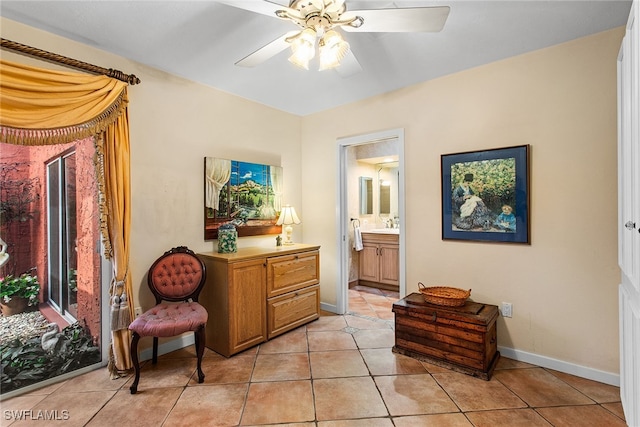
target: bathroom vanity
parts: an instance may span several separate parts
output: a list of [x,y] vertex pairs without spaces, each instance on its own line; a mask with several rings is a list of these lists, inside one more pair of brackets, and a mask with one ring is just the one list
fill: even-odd
[[319,245],[294,244],[270,248],[255,247],[238,249],[237,253],[225,253],[211,252],[198,254],[205,264],[207,275],[206,281],[198,301],[207,309],[209,316],[206,328],[206,346],[227,357],[254,346],[318,318],[320,301],[319,291]]
[[399,287],[399,230],[390,228],[368,231],[362,231],[362,236],[363,248],[359,253],[359,270],[358,283],[362,285],[397,291]]

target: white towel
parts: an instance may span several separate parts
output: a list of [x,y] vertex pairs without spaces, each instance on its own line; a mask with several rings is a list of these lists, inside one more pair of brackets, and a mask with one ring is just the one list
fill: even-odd
[[360,251],[363,249],[363,245],[361,232],[360,228],[356,226],[355,228],[354,226],[354,248],[356,251]]

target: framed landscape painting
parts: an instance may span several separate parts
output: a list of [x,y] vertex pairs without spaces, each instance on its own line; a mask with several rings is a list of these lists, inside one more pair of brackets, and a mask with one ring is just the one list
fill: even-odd
[[530,244],[529,157],[529,145],[518,146],[442,155],[441,160],[442,200],[442,239],[447,240],[463,240]]
[[229,223],[234,225],[239,237],[269,234],[281,234],[282,226],[276,224],[282,203],[283,167],[210,157],[205,157],[204,168],[205,199],[204,208],[204,230],[205,240],[213,240],[218,238],[218,229],[221,225]]

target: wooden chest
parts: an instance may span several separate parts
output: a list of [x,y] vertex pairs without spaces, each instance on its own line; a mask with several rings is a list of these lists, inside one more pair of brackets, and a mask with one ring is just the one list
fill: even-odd
[[413,293],[395,303],[392,310],[395,314],[395,344],[393,351],[398,353],[484,379],[489,380],[499,358],[497,347],[496,322],[498,315],[498,306],[468,301],[461,307],[440,306],[427,303],[421,294]]

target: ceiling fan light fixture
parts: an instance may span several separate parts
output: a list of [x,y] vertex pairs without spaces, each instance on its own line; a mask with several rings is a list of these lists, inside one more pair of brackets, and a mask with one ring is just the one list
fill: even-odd
[[308,63],[315,55],[315,48],[316,32],[311,28],[307,28],[290,41],[293,53],[288,60],[297,66],[308,70]]
[[339,33],[333,30],[330,30],[325,33],[319,42],[319,55],[320,63],[319,70],[321,71],[339,66],[341,61],[349,51],[349,44],[343,39]]

